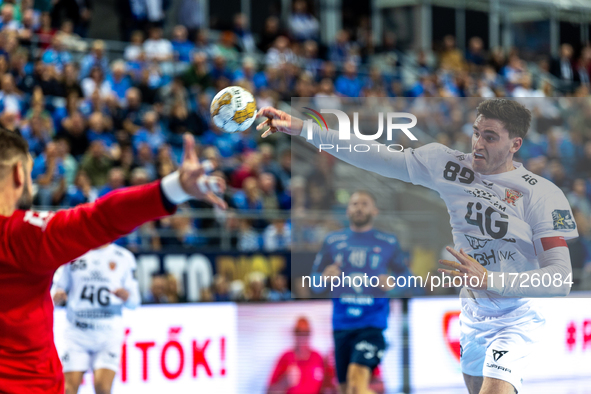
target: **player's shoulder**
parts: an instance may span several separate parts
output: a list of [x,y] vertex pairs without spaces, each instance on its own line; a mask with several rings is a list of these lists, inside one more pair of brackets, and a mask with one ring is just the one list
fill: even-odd
[[135,260],[135,256],[132,252],[125,248],[116,244],[111,244],[109,247],[111,248],[111,252],[112,252],[114,256],[122,259],[134,261]]
[[347,230],[344,229],[340,230],[334,231],[328,234],[325,239],[325,243],[329,245],[332,245],[338,242],[346,240],[349,236],[347,232]]
[[564,192],[556,185],[552,181],[523,168],[523,173],[522,178],[524,182],[524,187],[528,190],[531,195],[531,200],[550,200],[559,197],[564,197]]
[[378,240],[383,241],[388,244],[393,245],[397,245],[398,241],[397,237],[393,234],[385,232],[379,230],[375,230],[374,235],[374,237]]

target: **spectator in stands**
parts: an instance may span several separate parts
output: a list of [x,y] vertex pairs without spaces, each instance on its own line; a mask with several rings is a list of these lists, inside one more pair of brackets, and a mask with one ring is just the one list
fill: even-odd
[[145,299],[145,304],[159,304],[170,303],[167,295],[168,283],[167,275],[164,273],[155,273],[152,277],[152,282],[150,286],[150,290]]
[[52,38],[52,42],[50,47],[46,49],[42,56],[42,59],[44,63],[53,65],[60,74],[66,64],[72,63],[72,56],[66,49],[63,44],[62,36],[58,34]]
[[283,34],[280,28],[280,23],[279,19],[275,16],[268,16],[265,20],[263,31],[260,38],[259,42],[258,47],[263,53],[266,53],[274,43],[279,36]]
[[92,45],[91,52],[83,57],[81,61],[80,70],[80,78],[85,78],[89,76],[92,69],[96,67],[99,67],[103,74],[103,75],[109,72],[109,62],[105,54],[105,45],[104,41],[100,40],[95,40]]
[[80,204],[94,202],[98,197],[98,192],[96,188],[92,186],[90,179],[84,170],[80,169],[77,174],[74,183],[68,187],[63,205],[67,207],[73,207]]
[[124,59],[128,61],[134,61],[138,59],[143,51],[144,34],[141,30],[137,30],[132,33],[131,37],[131,41],[129,45],[125,48],[124,55]]
[[[223,31],[220,35],[219,41],[215,44],[213,53],[214,61],[220,57],[224,59],[224,63],[227,67],[230,72],[234,72],[239,65],[239,54],[236,48],[236,35],[231,31]],[[232,76],[227,77],[230,81],[233,79]]]
[[241,166],[234,171],[231,178],[231,186],[239,189],[243,187],[243,183],[247,178],[251,177],[256,180],[260,172],[261,160],[260,154],[256,152],[249,152],[244,156],[244,160]]
[[173,37],[171,41],[172,46],[174,53],[174,58],[178,61],[185,63],[190,62],[190,54],[192,53],[194,46],[192,42],[188,40],[188,32],[186,28],[182,25],[176,25],[173,30]]
[[357,74],[357,67],[355,63],[351,62],[347,62],[344,67],[344,71],[342,75],[338,77],[335,83],[335,88],[336,92],[344,96],[349,97],[360,97],[361,91],[363,84],[361,80]]
[[267,299],[274,302],[281,301],[288,301],[292,299],[292,295],[287,286],[287,279],[284,275],[280,274],[276,274],[271,276],[269,280],[270,284],[270,288],[267,294]]
[[291,37],[296,41],[300,42],[308,40],[318,40],[319,36],[319,21],[309,12],[307,0],[296,0],[293,4],[293,10],[288,20],[288,24]]
[[130,134],[133,135],[141,126],[144,114],[144,110],[142,106],[142,98],[140,90],[134,87],[130,87],[126,92],[126,107],[121,112],[117,118],[115,123],[117,128],[122,128]]
[[334,63],[341,64],[345,62],[348,58],[351,46],[349,34],[346,30],[340,30],[337,34],[335,42],[330,45],[328,55],[328,60]]
[[53,205],[54,200],[54,196],[62,183],[64,176],[64,168],[58,154],[56,143],[50,142],[45,146],[45,151],[34,160],[32,172],[32,178],[38,186],[38,189],[34,204],[47,207]]
[[91,184],[96,187],[101,187],[107,183],[109,172],[113,165],[111,158],[108,151],[102,141],[96,140],[91,143],[88,152],[83,157],[81,161],[80,168],[85,171],[91,181]]
[[52,41],[52,37],[56,34],[57,30],[52,27],[50,14],[47,12],[43,12],[41,15],[41,24],[39,28],[35,32],[39,41],[39,45],[41,49],[45,49],[49,47]]
[[455,36],[450,35],[446,35],[443,40],[443,48],[440,54],[439,59],[440,66],[442,70],[458,72],[464,70],[465,66],[465,61],[464,57],[462,53],[456,46]]
[[275,210],[279,209],[279,202],[278,197],[276,191],[276,186],[275,177],[270,173],[261,173],[259,177],[259,189],[261,190],[263,210]]
[[7,73],[2,76],[1,80],[0,103],[0,111],[6,111],[10,112],[15,113],[20,117],[23,106],[23,101],[22,96],[15,87],[13,75],[9,73]]
[[50,129],[46,127],[46,124],[41,117],[37,115],[30,118],[28,123],[22,128],[21,132],[23,136],[27,141],[29,145],[29,151],[35,156],[42,154],[45,150],[46,144],[51,141],[51,134]]
[[569,92],[573,92],[575,83],[580,81],[578,74],[573,67],[573,48],[571,44],[567,43],[563,43],[560,48],[560,56],[551,60],[550,67],[550,73],[559,79],[560,79],[563,85],[562,87]]
[[203,28],[198,31],[196,36],[194,46],[194,53],[198,52],[202,52],[206,54],[209,58],[213,57],[215,49],[214,45],[211,44],[209,40],[209,31]]
[[108,75],[105,82],[109,85],[108,89],[111,93],[115,94],[119,101],[123,101],[125,98],[126,91],[132,86],[132,82],[126,74],[126,66],[125,61],[119,60],[114,62],[111,67],[112,73]]
[[213,79],[207,67],[207,55],[203,52],[197,52],[193,54],[191,65],[182,76],[182,80],[185,87],[197,92],[207,89],[213,85]]
[[229,288],[229,284],[226,276],[220,274],[216,274],[214,278],[213,283],[213,301],[220,302],[227,302],[231,301],[230,297]]
[[185,295],[181,295],[178,286],[178,282],[176,276],[169,272],[167,276],[167,289],[166,294],[168,299],[170,303],[183,303],[188,301]]
[[62,124],[63,129],[62,133],[69,142],[71,149],[71,154],[76,158],[81,157],[87,150],[90,144],[87,136],[85,132],[85,120],[79,112],[75,112],[63,119]]
[[167,247],[191,247],[203,243],[203,240],[198,237],[197,232],[192,223],[190,218],[186,216],[176,215],[160,219],[160,227],[167,232],[161,236],[161,245]]
[[176,170],[177,166],[171,154],[171,149],[169,145],[165,144],[159,147],[156,161],[157,173],[158,178],[162,178]]
[[78,163],[74,157],[70,153],[70,146],[68,140],[62,136],[58,136],[54,141],[56,145],[57,149],[57,156],[61,162],[62,166],[64,169],[64,177],[66,181],[66,185],[70,185],[73,183],[78,170]]
[[476,36],[469,39],[468,48],[466,55],[466,61],[469,66],[471,71],[480,71],[483,66],[485,65],[486,61],[485,55],[483,47],[483,40],[479,37]]
[[284,220],[276,219],[264,230],[263,237],[263,246],[264,250],[270,252],[280,250],[288,250],[291,246],[291,225]]
[[288,38],[284,36],[279,36],[275,41],[272,47],[267,51],[266,56],[266,64],[281,68],[284,64],[296,62],[296,57],[292,51],[290,47],[290,43]]
[[111,150],[114,148],[117,142],[113,134],[106,130],[106,121],[104,115],[100,112],[94,112],[89,118],[88,122],[88,126],[87,135],[90,142],[98,141],[102,142],[106,149]]
[[253,271],[248,274],[246,278],[246,284],[244,292],[244,301],[253,302],[258,302],[265,301],[267,297],[267,290],[265,287],[265,275],[261,272],[257,271]]
[[143,118],[143,126],[137,131],[133,137],[133,143],[134,149],[138,150],[140,145],[145,143],[151,148],[154,154],[157,152],[159,147],[166,142],[166,138],[158,119],[158,114],[154,111],[147,111]]
[[83,52],[87,50],[88,45],[78,34],[74,33],[74,26],[71,20],[65,20],[62,24],[60,29],[57,34],[60,36],[62,44],[65,49],[72,51]]
[[81,83],[81,87],[85,98],[89,98],[97,90],[98,90],[100,97],[104,99],[111,95],[113,93],[111,89],[111,84],[105,80],[103,72],[100,67],[94,67],[91,71],[88,77],[83,79]]
[[233,22],[233,32],[237,40],[237,43],[243,52],[250,53],[254,53],[256,50],[256,45],[254,37],[250,29],[247,14],[239,13],[234,15]]
[[238,227],[237,244],[236,246],[239,251],[244,252],[249,252],[261,250],[261,246],[262,242],[260,235],[255,231],[252,225],[252,221],[248,219],[238,219],[237,221]]
[[[147,183],[149,181],[156,179],[157,173],[153,158],[154,157],[152,149],[147,143],[141,143],[137,151],[137,155],[134,163],[134,167],[139,167],[133,169],[130,176],[130,185]],[[138,183],[141,179],[142,183]],[[144,178],[146,180],[144,183]]]
[[261,192],[257,184],[257,179],[254,177],[249,177],[244,180],[242,186],[242,190],[238,190],[233,196],[233,204],[236,209],[244,211],[259,211],[263,209],[262,201]]
[[35,13],[33,9],[26,9],[23,14],[22,21],[22,26],[18,30],[18,38],[21,46],[27,47],[31,46],[32,41],[35,31],[37,27],[35,23]]
[[11,3],[6,3],[2,5],[1,13],[0,26],[0,30],[7,31],[18,31],[21,27],[20,22],[14,19],[14,7]]
[[74,92],[78,97],[83,97],[83,92],[81,87],[78,81],[78,69],[73,63],[65,64],[63,71],[62,90],[64,97],[67,97],[70,93]]
[[532,89],[532,77],[530,73],[523,73],[517,84],[517,86],[513,89],[512,94],[513,97],[545,97],[544,92],[538,89]]
[[152,27],[149,31],[148,39],[143,44],[143,49],[148,60],[152,60],[158,62],[163,62],[173,60],[174,53],[173,51],[173,47],[170,41],[164,38],[162,28],[158,27]]
[[108,176],[108,180],[106,184],[98,191],[98,196],[101,197],[115,190],[125,187],[125,174],[122,168],[118,167],[115,167],[110,169]]
[[244,57],[242,63],[241,69],[237,70],[234,76],[235,81],[240,84],[245,82],[253,85],[255,84],[254,80],[256,73],[256,60],[251,57]]

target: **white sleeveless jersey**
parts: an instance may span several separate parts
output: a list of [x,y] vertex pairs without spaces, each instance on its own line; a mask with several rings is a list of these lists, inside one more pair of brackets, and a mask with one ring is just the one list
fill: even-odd
[[[526,170],[520,163],[514,162],[515,170],[493,175],[482,175],[472,170],[472,155],[450,149],[440,144],[433,143],[414,150],[410,149],[404,151],[408,171],[413,184],[425,186],[438,192],[447,205],[456,250],[462,248],[491,272],[519,273],[539,268],[534,242],[545,237],[576,238],[578,234],[569,203],[561,190],[551,182]],[[473,297],[479,306],[493,311],[512,309],[526,303],[528,299],[504,298],[490,291],[467,291],[463,289],[462,295]]]
[[[140,303],[139,287],[135,277],[136,263],[134,255],[128,250],[113,244],[111,244],[103,248],[91,250],[82,256],[64,266],[56,275],[53,288],[63,290],[68,294],[67,307],[67,319],[74,326],[82,329],[87,328],[94,330],[106,330],[118,328],[121,323],[122,307],[135,308]],[[124,287],[129,293],[129,297],[126,303],[111,292]]]

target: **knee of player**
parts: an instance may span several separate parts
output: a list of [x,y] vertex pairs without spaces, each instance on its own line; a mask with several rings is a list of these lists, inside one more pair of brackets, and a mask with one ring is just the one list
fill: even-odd
[[107,382],[95,382],[95,393],[98,394],[111,394],[111,384]]
[[347,387],[357,391],[350,391],[350,394],[358,393],[360,389],[366,385],[367,385],[366,378],[364,371],[361,369],[362,367],[356,365],[350,364],[348,369],[347,378]]

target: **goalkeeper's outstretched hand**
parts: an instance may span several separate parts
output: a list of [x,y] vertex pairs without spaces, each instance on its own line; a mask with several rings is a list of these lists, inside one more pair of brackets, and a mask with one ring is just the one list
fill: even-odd
[[181,186],[186,193],[199,200],[205,201],[223,209],[227,208],[226,202],[218,196],[224,193],[226,185],[222,178],[215,176],[209,176],[205,175],[205,171],[198,158],[195,148],[195,142],[194,138],[191,134],[187,133],[183,136],[183,160],[179,169],[179,179]]
[[270,127],[262,134],[263,139],[277,132],[281,132],[290,135],[299,135],[303,126],[303,121],[296,117],[290,115],[283,111],[278,110],[272,107],[262,107],[257,114],[257,118],[263,116],[269,118],[257,126],[257,130],[261,130],[266,127]]

